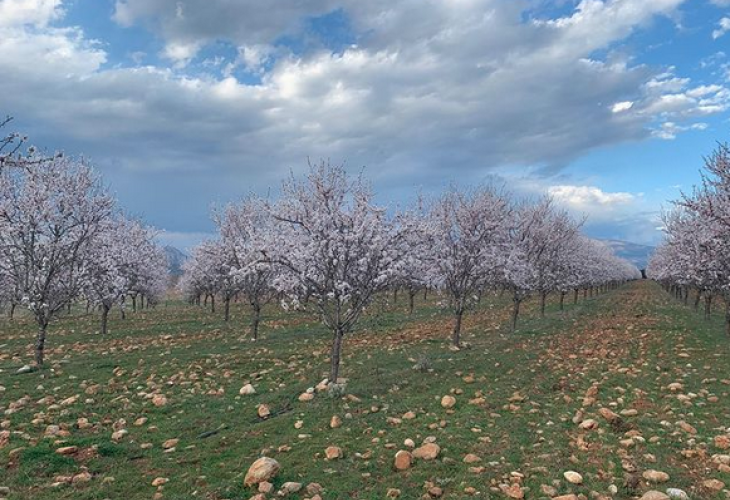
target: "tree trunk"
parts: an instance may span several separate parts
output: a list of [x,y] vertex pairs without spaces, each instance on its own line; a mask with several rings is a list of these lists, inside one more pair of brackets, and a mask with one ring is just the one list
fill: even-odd
[[333,330],[333,339],[331,357],[331,368],[329,381],[336,384],[339,377],[339,372],[341,352],[344,333],[339,327]]
[[137,310],[137,304],[136,295],[133,295],[132,298],[133,312],[136,312]]
[[409,315],[410,317],[413,313],[414,309],[414,303],[416,292],[415,290],[409,290]]
[[427,299],[428,291],[428,287],[425,287],[424,290],[423,296],[423,300],[426,301]]
[[520,306],[522,299],[515,294],[513,300],[512,325],[511,323],[513,333],[516,331],[519,314]]
[[37,335],[35,347],[35,361],[37,366],[43,366],[44,362],[44,352],[46,337],[47,323],[41,323],[38,330]]
[[452,335],[452,344],[456,347],[460,347],[460,338],[461,326],[463,314],[463,308],[459,308],[455,311],[454,318],[454,325]]
[[578,303],[579,291],[580,290],[576,289],[574,290],[574,294],[573,303],[574,305]]
[[215,295],[213,294],[211,294],[211,313],[215,313]]
[[14,319],[14,313],[16,308],[16,304],[15,303],[11,303],[10,309],[9,312],[9,319],[12,320]]
[[709,320],[711,316],[712,299],[712,295],[708,293],[706,293],[705,298],[705,307],[704,316],[706,320]]
[[560,297],[560,310],[563,311],[564,311],[564,307],[565,297],[567,293],[568,292],[561,292]]
[[545,317],[546,304],[547,292],[542,291],[540,294],[540,305],[541,311],[540,309],[541,318]]
[[687,306],[689,301],[689,289],[690,288],[686,287],[684,289],[683,301],[684,299],[684,305]]
[[110,308],[106,304],[102,304],[101,311],[101,333],[102,335],[106,335],[108,330],[108,315]]
[[393,303],[394,305],[397,304],[398,300],[398,288],[395,288],[393,291]]
[[730,298],[726,297],[725,302],[726,302],[725,317],[725,331],[727,336],[730,336]]
[[699,311],[699,307],[701,299],[702,293],[700,290],[697,290],[697,292],[694,303],[694,311],[697,312]]
[[120,306],[120,316],[122,320],[125,320],[126,318],[126,312],[123,304],[121,305]]
[[230,318],[230,297],[226,295],[224,302],[224,322],[228,322]]
[[251,333],[254,340],[258,340],[258,332],[260,320],[260,316],[261,308],[258,303],[254,303],[252,306],[253,311],[251,327]]

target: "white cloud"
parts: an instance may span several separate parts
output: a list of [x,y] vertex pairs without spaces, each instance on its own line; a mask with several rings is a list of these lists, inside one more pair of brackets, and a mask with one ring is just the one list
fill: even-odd
[[610,209],[614,207],[627,205],[635,201],[638,196],[627,192],[606,192],[597,187],[591,186],[557,185],[548,188],[548,193],[559,202],[577,210],[589,211]]
[[719,28],[712,32],[712,38],[717,39],[721,37],[727,33],[730,29],[730,17],[725,17],[720,20],[718,24]]
[[618,113],[630,110],[633,106],[635,104],[631,101],[622,101],[624,102],[619,102],[614,104],[611,108],[612,112],[614,113]]
[[706,123],[696,123],[686,126],[679,125],[673,122],[664,122],[658,128],[653,131],[653,135],[658,138],[666,140],[674,140],[677,136],[680,133],[693,130],[698,131],[706,130],[708,126]]
[[[474,176],[500,166],[560,166],[595,148],[650,137],[652,124],[671,122],[683,128],[696,117],[727,109],[727,90],[719,85],[697,86],[670,68],[657,70],[623,60],[595,55],[615,48],[658,16],[670,15],[683,0],[583,0],[574,11],[558,19],[533,20],[529,2],[493,0],[399,0],[293,2],[274,0],[264,9],[258,1],[117,0],[114,17],[120,25],[150,28],[164,41],[164,54],[175,67],[107,67],[104,47],[84,38],[77,28],[27,29],[20,20],[0,29],[0,75],[0,95],[14,95],[10,113],[39,128],[33,136],[91,156],[106,167],[107,173],[123,185],[122,173],[132,171],[146,185],[154,185],[160,172],[168,174],[164,181],[175,196],[167,201],[180,209],[176,216],[190,221],[197,212],[205,218],[208,201],[273,186],[290,168],[303,168],[306,156],[348,160],[354,169],[367,164],[368,174],[389,188],[434,183],[453,178]],[[295,55],[271,46],[280,37],[302,35],[306,20],[341,7],[352,24],[358,45],[333,53],[319,45]],[[223,40],[240,49],[235,60],[214,59],[188,72],[187,67],[209,43]],[[236,64],[260,75],[260,82],[249,86],[234,76]]]
[[61,6],[62,0],[0,0],[0,28],[4,26],[14,26],[28,24],[42,27],[47,25],[51,21],[61,16],[62,12]]

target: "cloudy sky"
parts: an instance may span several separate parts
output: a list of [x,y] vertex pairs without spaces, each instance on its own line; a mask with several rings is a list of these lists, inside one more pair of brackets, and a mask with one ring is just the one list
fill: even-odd
[[521,194],[549,193],[573,211],[590,216],[585,230],[593,236],[654,244],[660,236],[656,217],[663,203],[698,181],[702,158],[719,141],[728,140],[730,97],[730,0],[71,0],[0,0],[0,114],[14,115],[13,128],[28,134],[37,146],[90,157],[128,211],[167,231],[166,240],[184,248],[211,231],[210,204],[234,200],[248,193],[274,194],[282,177],[307,170],[307,159],[328,158],[370,176],[384,203],[408,202],[416,191],[436,192],[452,182],[468,186],[494,178]]

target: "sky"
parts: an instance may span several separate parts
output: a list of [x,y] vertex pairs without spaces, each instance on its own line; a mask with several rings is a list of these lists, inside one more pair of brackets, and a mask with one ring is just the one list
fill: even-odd
[[275,196],[283,177],[306,173],[308,162],[326,159],[370,178],[383,205],[407,204],[419,193],[436,194],[451,184],[467,186],[496,181],[522,197],[548,194],[578,217],[588,216],[584,232],[594,237],[653,244],[661,240],[660,211],[699,180],[704,155],[729,138],[730,82],[730,0],[266,0],[0,0],[0,115],[13,115],[12,128],[28,135],[35,146],[89,159],[128,212],[165,231],[162,240],[185,250],[214,232],[210,208],[250,195]]

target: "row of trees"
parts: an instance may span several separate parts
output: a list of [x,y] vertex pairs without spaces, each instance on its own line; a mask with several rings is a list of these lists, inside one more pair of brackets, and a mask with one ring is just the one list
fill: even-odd
[[514,300],[513,329],[517,323],[521,303],[532,294],[540,295],[543,315],[547,294],[558,293],[562,307],[566,295],[573,291],[576,301],[580,290],[608,286],[639,277],[637,268],[613,255],[607,247],[580,235],[580,226],[547,198],[534,202],[514,202],[509,195],[488,186],[466,191],[452,188],[435,200],[420,200],[416,207],[391,214],[374,203],[372,190],[362,177],[348,178],[343,169],[323,163],[312,167],[304,180],[291,177],[283,184],[281,197],[276,201],[251,198],[215,214],[220,237],[195,249],[179,285],[192,303],[206,297],[213,307],[216,294],[224,301],[226,319],[231,298],[244,295],[251,305],[253,337],[257,334],[261,306],[278,297],[285,307],[315,311],[332,333],[331,381],[337,381],[343,340],[379,292],[396,289],[407,290],[411,299],[418,291],[428,287],[442,294],[454,317],[452,343],[460,347],[462,318],[486,291],[508,291]]
[[117,206],[117,202],[103,186],[98,176],[82,161],[57,155],[50,157],[20,150],[24,139],[17,134],[9,134],[0,140],[0,302],[9,306],[11,313],[18,304],[27,307],[35,318],[38,328],[35,346],[35,359],[38,366],[43,364],[47,329],[53,317],[76,301],[82,300],[101,311],[101,332],[106,333],[108,313],[114,305],[122,306],[129,296],[136,303],[136,297],[142,295],[153,301],[165,293],[167,286],[167,261],[163,250],[153,242],[154,233],[139,223],[124,216]]
[[688,304],[690,300],[690,295],[694,294],[694,306],[697,310],[704,298],[705,317],[709,317],[714,297],[724,298],[726,306],[725,321],[727,334],[730,335],[730,148],[725,144],[721,144],[712,155],[706,158],[701,185],[695,187],[691,194],[683,194],[681,199],[675,201],[673,209],[664,214],[665,240],[652,257],[647,270],[649,276],[664,285],[666,289]]

